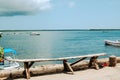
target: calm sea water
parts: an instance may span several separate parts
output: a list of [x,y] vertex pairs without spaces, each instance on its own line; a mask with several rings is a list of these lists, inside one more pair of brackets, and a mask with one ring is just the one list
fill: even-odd
[[104,44],[104,40],[108,39],[109,40],[120,40],[120,31],[35,31],[41,34],[38,36],[32,36],[29,34],[33,31],[13,31],[11,32],[3,32],[3,37],[0,38],[0,46],[1,46],[5,48],[11,48],[16,50],[17,52],[17,53],[16,57],[21,59],[28,58],[53,58],[64,57],[73,56],[82,55],[98,53],[105,53],[109,54],[107,56],[113,55],[120,56],[120,48],[109,46],[105,46]]

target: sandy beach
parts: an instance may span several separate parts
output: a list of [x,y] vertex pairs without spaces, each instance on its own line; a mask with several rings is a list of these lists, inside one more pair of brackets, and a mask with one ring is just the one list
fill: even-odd
[[[120,74],[119,76],[120,72],[120,64],[116,64],[118,65],[115,67],[105,67],[101,69],[97,70],[93,69],[88,69],[79,71],[75,71],[74,74],[74,75],[63,73],[53,74],[38,76],[32,77],[28,80],[120,80]],[[24,78],[20,78],[18,79],[14,79],[17,80],[27,80]]]

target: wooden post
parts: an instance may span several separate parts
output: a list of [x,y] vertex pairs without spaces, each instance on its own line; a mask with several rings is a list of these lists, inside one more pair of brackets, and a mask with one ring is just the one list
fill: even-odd
[[68,71],[68,68],[72,73],[73,75],[74,73],[74,72],[72,68],[68,62],[66,61],[68,60],[63,60],[64,70],[64,71]]
[[117,62],[116,56],[113,55],[109,57],[109,66],[111,67],[115,67]]
[[96,70],[97,69],[98,71],[99,67],[97,63],[97,57],[99,56],[94,56],[90,58],[89,67],[90,68],[93,66],[95,66]]
[[27,79],[30,79],[30,75],[29,64],[28,62],[24,62],[24,66],[25,74]]
[[67,65],[66,64],[67,60],[63,60],[64,71],[67,71]]

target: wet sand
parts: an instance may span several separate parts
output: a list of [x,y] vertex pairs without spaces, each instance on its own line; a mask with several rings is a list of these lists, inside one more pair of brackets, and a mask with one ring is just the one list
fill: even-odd
[[[74,72],[74,75],[70,74],[63,73],[53,74],[38,76],[32,77],[28,80],[120,80],[120,64],[116,64],[118,65],[115,67],[105,67],[101,69],[97,70],[93,69],[89,69],[77,71]],[[14,79],[17,80],[27,80],[24,78],[20,78],[18,79]]]

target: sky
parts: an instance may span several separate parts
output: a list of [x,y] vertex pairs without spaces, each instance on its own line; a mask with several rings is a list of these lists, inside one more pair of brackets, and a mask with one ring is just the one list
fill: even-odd
[[34,30],[51,29],[120,29],[120,0],[0,0],[0,30]]

